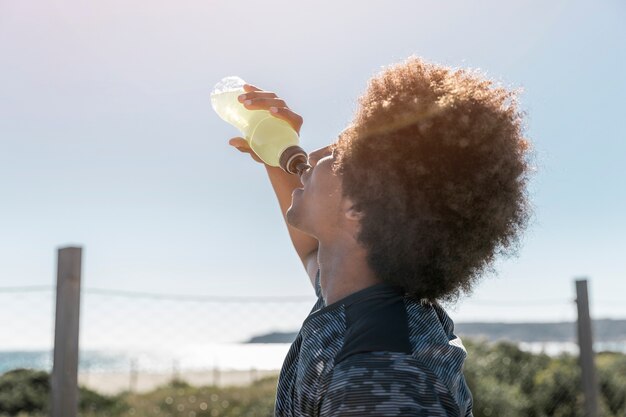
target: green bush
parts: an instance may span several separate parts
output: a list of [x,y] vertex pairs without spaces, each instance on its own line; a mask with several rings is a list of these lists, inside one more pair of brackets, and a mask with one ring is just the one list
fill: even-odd
[[519,350],[514,344],[503,342],[490,346],[484,342],[463,341],[468,353],[468,359],[465,365],[464,374],[474,400],[473,413],[475,417],[499,417],[516,416],[532,417],[530,399],[526,393],[532,390],[532,379],[535,371],[541,367],[550,358],[543,355],[535,355]]
[[[536,417],[576,417],[583,416],[584,402],[581,385],[580,369],[577,356],[565,354],[552,358],[544,354],[533,354],[522,351],[512,343],[502,342],[494,344],[469,339],[463,341],[469,354],[464,373],[474,399],[473,409],[475,417],[503,416]],[[599,353],[596,357],[596,364],[598,375],[600,416],[605,417],[626,417],[626,355],[617,353]]]
[[[502,342],[493,345],[481,341],[463,340],[469,356],[463,372],[474,399],[474,417],[578,417],[583,415],[584,405],[580,384],[580,369],[576,357],[565,354],[555,358],[542,354],[537,355],[522,351],[513,344]],[[81,417],[165,417],[237,417],[272,416],[276,393],[277,375],[258,380],[249,386],[240,387],[192,386],[181,380],[175,380],[148,393],[122,393],[116,396],[107,397],[81,387],[79,408]],[[0,375],[0,416],[44,417],[49,399],[49,375],[44,372],[20,369]],[[596,355],[598,378],[600,416],[605,417],[626,417],[626,355],[604,352]]]
[[45,412],[49,401],[50,389],[49,376],[46,372],[23,369],[15,369],[5,373],[0,376],[0,415],[16,415],[20,412]]
[[[0,375],[0,416],[16,416],[25,414],[33,416],[49,414],[50,392],[50,376],[47,372],[28,369],[15,369]],[[115,397],[107,397],[85,388],[79,387],[79,409],[80,413],[97,411],[110,415],[115,415],[125,409]]]
[[626,413],[626,355],[619,354],[608,352],[604,352],[597,355],[596,361],[598,372],[598,380],[603,416],[610,417],[623,417]]
[[536,384],[533,398],[538,417],[583,417],[584,404],[581,386],[580,370],[576,358],[569,355],[563,355],[551,361],[547,368],[542,370],[536,374],[535,379]]
[[121,398],[128,406],[129,415],[138,417],[159,416],[186,417],[190,416],[201,417],[245,417],[268,416],[273,415],[276,391],[277,377],[270,376],[259,380],[248,386],[242,387],[219,387],[213,386],[193,387],[183,382],[176,381],[147,393],[141,394],[125,393]]

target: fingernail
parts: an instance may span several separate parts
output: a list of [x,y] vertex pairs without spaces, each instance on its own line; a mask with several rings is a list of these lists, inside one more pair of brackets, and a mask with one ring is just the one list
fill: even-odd
[[270,107],[270,111],[273,113],[277,113],[278,111],[277,107]]
[[240,100],[245,100],[246,96],[246,94],[241,94],[243,95],[239,95],[238,98]]
[[251,100],[245,100],[245,102],[244,102],[246,105],[250,105],[251,104]]

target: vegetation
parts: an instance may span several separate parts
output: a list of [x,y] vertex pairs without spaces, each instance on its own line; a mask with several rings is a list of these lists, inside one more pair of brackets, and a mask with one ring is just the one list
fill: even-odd
[[[584,399],[581,389],[581,376],[577,357],[567,354],[563,354],[554,358],[544,354],[533,354],[522,351],[514,344],[506,342],[489,345],[483,342],[464,341],[469,356],[464,373],[474,399],[473,413],[475,417],[584,417]],[[626,415],[626,355],[612,352],[601,352],[596,355],[597,374],[600,395],[599,403],[601,417],[618,417]]]
[[[43,371],[24,369],[16,369],[0,375],[0,416],[18,416],[22,417],[31,416],[49,415],[50,383],[49,374]],[[80,386],[79,397],[79,410],[84,411],[91,411],[98,414],[82,414],[97,416],[112,416],[123,415],[124,403],[117,398],[104,396]]]
[[[467,340],[463,340],[469,354],[465,367],[466,379],[474,398],[474,417],[583,417],[583,398],[580,388],[580,372],[576,357],[566,354],[553,358],[543,354],[533,354],[519,350],[513,343],[501,342],[496,344]],[[135,393],[125,392],[115,396],[105,396],[81,387],[80,394],[79,415],[86,417],[114,417],[123,416],[142,417],[155,416],[166,417],[237,417],[272,416],[275,401],[276,377],[266,377],[246,387],[219,387],[211,386],[193,387],[182,381],[175,380],[148,393]],[[0,416],[41,417],[48,415],[49,389],[49,375],[41,371],[18,369],[0,375]],[[601,417],[626,416],[626,354],[600,352],[596,357],[600,398]]]
[[[150,416],[171,417],[175,416],[194,417],[246,417],[269,416],[273,415],[277,377],[269,377],[258,380],[247,387],[226,387],[222,388],[213,386],[193,387],[183,381],[175,380],[148,393],[135,393],[125,392],[115,396],[104,396],[80,387],[79,417],[116,417],[121,416],[146,417]],[[0,416],[35,417],[43,417],[48,415],[49,391],[48,373],[40,371],[20,369],[5,373],[0,378]]]

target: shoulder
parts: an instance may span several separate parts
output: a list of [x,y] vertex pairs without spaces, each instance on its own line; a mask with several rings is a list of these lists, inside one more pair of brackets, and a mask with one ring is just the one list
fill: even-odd
[[410,355],[402,352],[387,352],[375,351],[355,354],[347,358],[333,368],[321,408],[321,416],[395,416],[399,415],[414,416],[438,416],[447,417],[459,415],[459,408],[446,386],[431,371],[422,367],[418,361]]

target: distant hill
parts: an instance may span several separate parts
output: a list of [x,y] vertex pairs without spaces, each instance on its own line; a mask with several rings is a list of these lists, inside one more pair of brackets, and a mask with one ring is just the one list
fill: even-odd
[[[505,340],[517,342],[577,342],[577,326],[575,322],[539,323],[468,323],[455,323],[455,334],[461,337],[483,337],[490,341]],[[592,321],[593,342],[613,342],[626,340],[626,320],[600,319]]]
[[255,336],[243,343],[292,343],[295,339],[297,335],[297,332],[273,332],[268,334]]
[[[577,331],[575,322],[538,323],[492,323],[468,322],[466,323],[455,323],[455,334],[460,337],[477,338],[484,338],[490,341],[506,340],[517,342],[577,342]],[[600,319],[593,321],[593,336],[594,342],[613,342],[626,340],[626,320]],[[245,343],[292,343],[297,336],[297,332],[276,332],[252,337]]]

